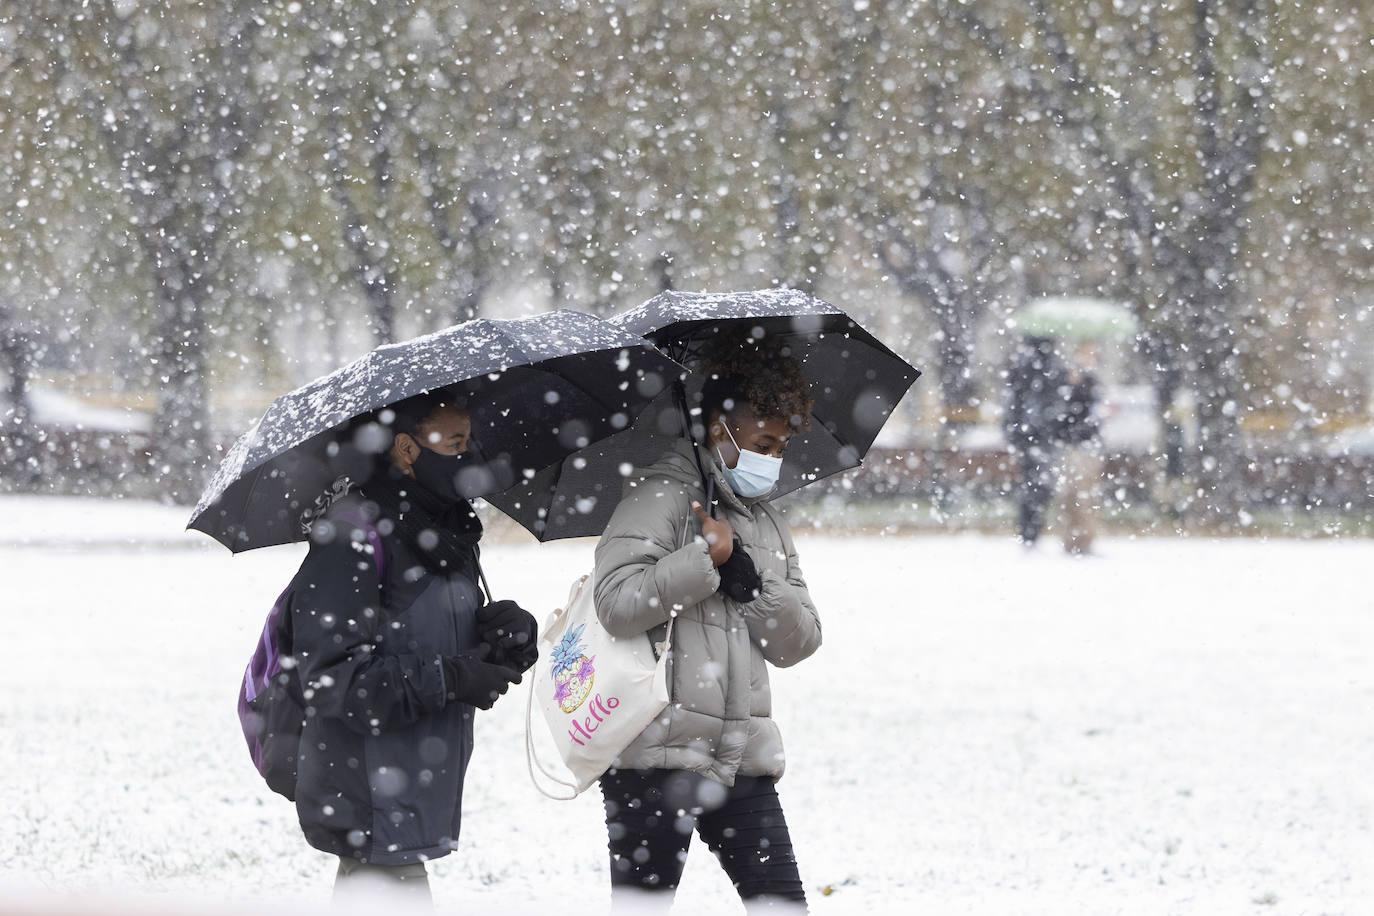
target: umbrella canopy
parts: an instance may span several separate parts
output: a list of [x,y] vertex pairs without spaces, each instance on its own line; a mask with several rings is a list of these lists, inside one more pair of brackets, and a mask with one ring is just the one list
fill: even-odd
[[304,539],[301,518],[342,476],[359,483],[370,475],[392,438],[379,424],[356,422],[384,407],[421,393],[444,389],[464,399],[484,462],[475,479],[459,478],[466,496],[474,497],[509,486],[589,444],[628,427],[642,409],[679,377],[683,370],[635,334],[585,314],[562,310],[535,317],[509,320],[476,319],[412,340],[380,347],[359,360],[277,399],[225,457],[187,525],[205,532],[235,551]]
[[[713,294],[667,291],[610,321],[625,330],[646,336],[681,364],[700,369],[703,347],[717,334],[744,327],[758,338],[785,344],[801,366],[815,400],[810,430],[796,435],[789,443],[775,497],[859,464],[891,412],[920,373],[835,306],[793,289]],[[652,463],[688,432],[683,403],[696,404],[702,381],[699,373],[690,374],[685,384],[663,391],[630,428],[591,445],[510,490],[487,498],[526,525],[542,540],[600,534],[620,498],[623,481],[636,467]],[[702,438],[701,418],[695,418],[697,441]]]
[[1036,299],[1016,311],[1010,319],[1011,326],[1022,335],[1030,337],[1051,337],[1069,340],[1102,340],[1131,338],[1136,334],[1138,327],[1137,319],[1125,305],[1113,301],[1088,297],[1059,296]]

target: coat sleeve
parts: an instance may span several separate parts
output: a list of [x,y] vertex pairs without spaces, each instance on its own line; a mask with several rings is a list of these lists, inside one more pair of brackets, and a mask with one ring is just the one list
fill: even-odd
[[336,719],[361,734],[376,733],[392,724],[414,722],[427,712],[444,708],[447,693],[439,655],[424,657],[414,654],[384,655],[380,654],[379,582],[371,546],[362,531],[346,524],[325,526],[324,537],[316,537],[295,581],[291,601],[292,646],[306,703],[316,714]]
[[690,514],[690,497],[682,483],[664,478],[652,478],[630,484],[596,547],[594,599],[599,620],[612,636],[623,637],[641,633],[667,621],[672,613],[705,600],[719,588],[720,577],[709,555],[706,542],[699,536],[691,536],[683,546],[677,547]]
[[777,528],[786,558],[786,573],[785,578],[770,570],[761,572],[762,588],[758,598],[740,606],[752,638],[768,661],[779,667],[789,667],[811,656],[820,647],[822,636],[819,615],[812,601],[799,565],[796,549],[785,521],[766,505],[762,510]]

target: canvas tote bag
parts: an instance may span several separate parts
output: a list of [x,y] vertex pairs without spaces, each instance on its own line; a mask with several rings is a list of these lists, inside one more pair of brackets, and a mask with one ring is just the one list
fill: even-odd
[[[597,780],[611,765],[614,759],[658,716],[670,701],[666,668],[674,618],[670,618],[664,642],[652,645],[647,632],[624,638],[613,637],[597,619],[592,576],[586,574],[573,583],[565,607],[554,610],[543,627],[539,641],[540,656],[528,696],[526,723],[526,750],[531,779],[540,791],[552,798],[572,799]],[[531,708],[537,705],[569,776],[550,769],[538,756],[531,724]],[[535,773],[536,767],[545,778],[571,794],[560,794],[544,787]]]

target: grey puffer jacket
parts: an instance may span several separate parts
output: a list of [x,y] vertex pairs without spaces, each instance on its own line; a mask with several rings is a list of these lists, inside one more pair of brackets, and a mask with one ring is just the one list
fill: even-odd
[[719,591],[720,577],[712,563],[690,503],[705,499],[691,445],[684,440],[656,463],[633,474],[626,482],[623,496],[596,548],[595,602],[599,619],[611,634],[620,637],[648,632],[655,645],[663,639],[669,615],[676,612],[668,670],[670,704],[615,761],[616,768],[660,768],[694,771],[729,786],[737,775],[781,777],[785,763],[780,731],[772,719],[767,663],[789,667],[813,654],[822,642],[820,621],[805,584],[786,522],[766,501],[742,499],[732,492],[717,466],[703,450],[702,463],[714,477],[719,501],[717,516],[728,520],[758,569],[763,583],[761,594],[751,602],[737,604]]

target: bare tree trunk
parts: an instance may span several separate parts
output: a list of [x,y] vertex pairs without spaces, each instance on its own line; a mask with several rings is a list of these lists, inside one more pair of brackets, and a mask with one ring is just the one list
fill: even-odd
[[458,320],[469,320],[478,316],[487,293],[493,282],[493,276],[487,257],[485,246],[486,237],[496,220],[496,210],[493,204],[493,182],[489,175],[479,180],[476,187],[467,188],[464,195],[467,206],[465,222],[465,237],[471,265],[460,275],[456,315]]
[[654,271],[658,278],[658,288],[661,293],[675,289],[675,281],[672,269],[673,257],[666,252],[661,252],[654,262]]
[[790,116],[787,103],[779,99],[769,117],[769,127],[779,154],[780,164],[775,177],[772,199],[775,223],[773,248],[775,266],[772,281],[774,285],[801,288],[806,279],[795,274],[793,252],[800,240],[801,202],[797,179],[787,162],[791,155],[790,142]]
[[[370,126],[366,156],[371,181],[379,200],[372,225],[366,220],[350,186],[350,139],[339,112],[348,108],[338,97],[337,89],[324,93],[324,129],[329,147],[331,193],[342,212],[342,236],[352,256],[352,270],[369,304],[370,322],[377,343],[391,343],[396,337],[394,296],[398,278],[391,266],[384,235],[388,212],[387,204],[392,183],[390,146],[394,116],[390,105],[373,105],[373,120]],[[332,74],[338,58],[338,50],[332,47],[315,56],[315,66]]]
[[919,245],[892,220],[885,222],[877,253],[885,268],[891,273],[903,292],[924,307],[938,326],[937,351],[937,374],[942,401],[949,416],[957,422],[971,421],[977,398],[976,381],[971,373],[974,351],[974,336],[987,309],[987,297],[980,291],[960,282],[940,264],[938,254]]
[[22,329],[8,307],[0,306],[0,356],[4,359],[8,378],[6,392],[11,417],[27,416],[29,411],[28,398],[28,381],[31,370],[29,357],[30,347],[29,335]]
[[[494,178],[489,172],[465,185],[460,195],[454,193],[445,179],[436,151],[430,143],[422,141],[418,153],[424,184],[424,194],[436,238],[447,255],[453,272],[454,322],[462,322],[479,316],[484,298],[493,281],[492,273],[485,254],[484,242],[496,219],[496,211],[492,202]],[[452,202],[460,196],[464,199],[465,211],[462,220],[462,241],[451,220]]]
[[[1242,77],[1230,106],[1233,123],[1228,124],[1223,109],[1224,84],[1216,68],[1215,32],[1221,25],[1214,17],[1213,0],[1195,0],[1194,19],[1196,102],[1194,112],[1204,178],[1189,248],[1192,257],[1183,278],[1189,325],[1198,416],[1199,481],[1207,516],[1211,522],[1230,524],[1244,496],[1238,421],[1240,387],[1235,334],[1236,272],[1246,231],[1246,218],[1265,133],[1262,109],[1266,93],[1262,79]],[[1264,37],[1261,33],[1259,0],[1247,0],[1233,21],[1248,43],[1253,64],[1265,63]]]
[[[844,6],[841,11],[843,25],[835,34],[832,46],[832,58],[838,70],[830,84],[827,116],[819,146],[825,150],[831,165],[839,174],[850,145],[850,125],[854,101],[853,93],[862,42],[858,35],[853,6]],[[805,233],[801,250],[801,274],[797,287],[810,294],[814,294],[823,281],[837,242],[836,233],[845,223],[847,212],[840,182],[823,178],[818,184],[815,224]],[[876,42],[881,38],[876,33],[869,38]]]
[[191,277],[179,292],[168,290],[161,295],[163,337],[162,364],[174,367],[164,378],[154,422],[160,441],[158,457],[169,469],[163,480],[163,496],[180,505],[194,503],[210,470],[210,422],[205,345],[207,330],[203,309],[204,288],[200,280]]
[[556,258],[546,259],[546,264],[551,300],[551,305],[554,310],[565,307],[568,296],[568,289],[565,274],[566,268],[562,262]]
[[9,308],[0,305],[0,356],[4,360],[7,376],[6,394],[7,406],[0,413],[0,479],[7,480],[24,490],[34,483],[39,472],[36,453],[37,437],[32,425],[32,412],[29,405],[28,384],[31,369],[29,336],[21,327]]
[[[165,469],[161,477],[163,496],[174,503],[194,502],[208,472],[209,418],[205,350],[207,330],[202,307],[206,296],[204,255],[212,241],[197,234],[187,235],[171,213],[174,202],[143,198],[145,218],[140,239],[145,259],[153,266],[159,321],[159,348],[155,375],[161,385],[153,425],[158,434],[157,460]],[[164,214],[160,221],[154,213]]]

